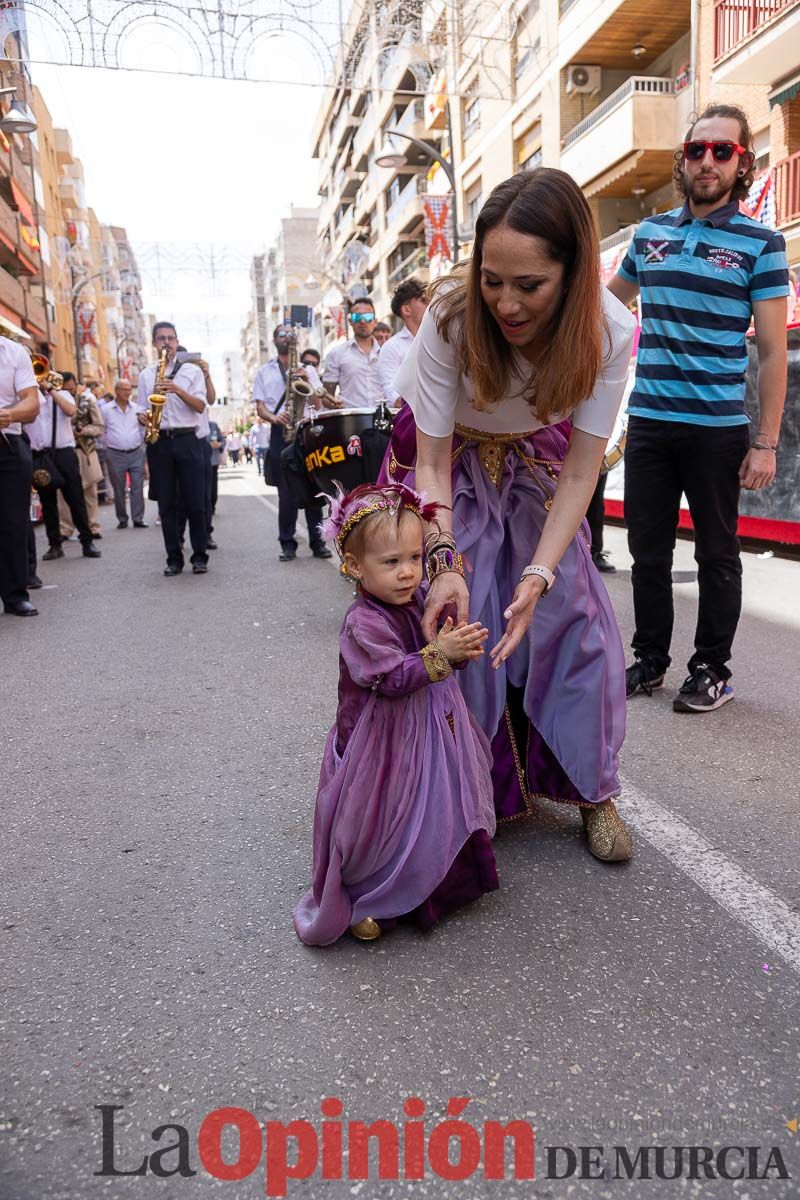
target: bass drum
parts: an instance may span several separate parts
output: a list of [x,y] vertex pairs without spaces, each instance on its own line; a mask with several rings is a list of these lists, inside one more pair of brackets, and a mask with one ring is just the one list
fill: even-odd
[[306,469],[316,488],[330,497],[335,495],[337,482],[346,492],[365,482],[371,482],[366,473],[361,438],[365,431],[372,429],[375,415],[374,409],[342,409],[320,412],[300,423],[297,436],[301,445]]

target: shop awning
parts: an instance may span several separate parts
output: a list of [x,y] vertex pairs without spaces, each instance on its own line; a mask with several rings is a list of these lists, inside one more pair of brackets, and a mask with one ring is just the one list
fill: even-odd
[[772,91],[768,97],[770,108],[776,105],[791,102],[800,92],[800,72],[798,72],[788,80],[783,81],[777,88]]

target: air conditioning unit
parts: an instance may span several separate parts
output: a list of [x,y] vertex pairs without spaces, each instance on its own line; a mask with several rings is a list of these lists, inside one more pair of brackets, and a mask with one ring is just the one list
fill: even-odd
[[590,65],[579,65],[573,64],[567,67],[566,94],[578,94],[593,95],[600,91],[602,76],[602,70],[600,66]]

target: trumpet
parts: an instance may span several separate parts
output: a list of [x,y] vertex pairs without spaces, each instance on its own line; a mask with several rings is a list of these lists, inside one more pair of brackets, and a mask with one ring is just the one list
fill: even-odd
[[50,368],[50,363],[47,357],[38,353],[31,353],[31,362],[38,386],[44,390],[61,390],[63,386],[63,376]]
[[159,429],[166,400],[166,395],[157,391],[164,379],[166,369],[167,349],[162,349],[154,383],[154,392],[148,398],[149,407],[146,415],[145,436],[145,443],[154,444],[159,438]]

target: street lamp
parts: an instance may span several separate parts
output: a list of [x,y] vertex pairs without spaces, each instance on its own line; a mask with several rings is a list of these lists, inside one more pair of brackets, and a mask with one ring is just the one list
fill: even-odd
[[[430,161],[436,163],[444,172],[450,186],[452,195],[451,210],[451,222],[454,260],[458,260],[459,248],[456,182],[455,173],[452,163],[446,159],[429,143],[395,129],[387,129],[385,142],[375,159],[376,165],[386,168],[400,168],[408,163],[406,155],[392,143],[391,139],[397,137],[402,138],[410,143],[423,153]],[[454,145],[450,136],[450,146]],[[449,105],[448,107],[448,126],[449,124]]]
[[[31,134],[37,131],[38,126],[28,107],[22,102],[16,100],[11,103],[9,112],[0,118],[0,129],[4,133]],[[17,89],[15,85],[11,87],[0,88],[0,95],[16,94]]]

